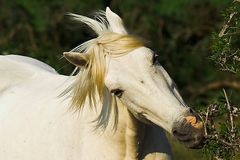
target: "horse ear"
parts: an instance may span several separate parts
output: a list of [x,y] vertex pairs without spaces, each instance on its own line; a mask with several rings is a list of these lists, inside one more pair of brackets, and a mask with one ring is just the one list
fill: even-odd
[[81,67],[86,66],[86,65],[88,61],[86,57],[87,56],[85,56],[82,54],[78,52],[64,52],[63,55],[70,63],[78,67]]
[[107,7],[106,10],[106,17],[108,21],[113,32],[121,34],[127,34],[127,32],[124,26],[121,18],[115,13],[111,11],[109,7]]

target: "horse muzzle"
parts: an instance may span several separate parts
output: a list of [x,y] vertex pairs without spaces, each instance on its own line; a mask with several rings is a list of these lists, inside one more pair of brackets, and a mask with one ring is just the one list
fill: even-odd
[[199,117],[198,116],[191,113],[187,115],[180,121],[174,123],[172,131],[172,133],[176,138],[178,140],[186,146],[186,147],[191,148],[202,148],[203,144],[204,137],[203,124]]

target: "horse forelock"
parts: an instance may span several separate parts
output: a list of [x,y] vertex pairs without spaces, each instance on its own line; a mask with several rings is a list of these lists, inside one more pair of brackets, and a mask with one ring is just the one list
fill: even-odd
[[[110,93],[104,83],[104,80],[107,68],[106,56],[109,56],[113,58],[116,56],[122,56],[130,52],[139,47],[143,46],[143,42],[139,39],[133,36],[126,34],[121,34],[113,32],[110,25],[105,17],[105,12],[101,11],[96,14],[96,19],[92,19],[84,16],[74,14],[70,14],[74,20],[84,23],[94,30],[98,37],[90,40],[78,46],[70,51],[78,52],[84,56],[87,60],[86,66],[82,67],[78,67],[78,72],[75,80],[71,85],[64,93],[70,92],[72,100],[71,108],[76,111],[80,111],[88,100],[90,106],[94,107],[100,103],[102,105],[102,109],[97,120],[97,128],[101,127],[106,129],[110,116],[110,114],[113,113],[117,116],[117,110],[116,97]],[[117,122],[115,117],[114,127]]]

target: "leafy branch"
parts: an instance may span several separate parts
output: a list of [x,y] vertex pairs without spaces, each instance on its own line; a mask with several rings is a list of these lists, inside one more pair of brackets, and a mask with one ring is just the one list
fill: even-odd
[[211,49],[213,54],[210,58],[219,66],[221,70],[230,72],[236,74],[240,73],[240,52],[239,45],[240,41],[238,37],[239,37],[240,33],[240,5],[238,0],[235,0],[223,15],[225,18],[225,22],[221,30],[218,34],[214,33],[212,36],[212,44]]
[[235,106],[231,106],[226,92],[224,88],[223,91],[225,100],[225,104],[212,104],[207,107],[207,111],[205,112],[201,112],[201,116],[204,122],[204,129],[206,140],[205,146],[204,147],[204,151],[206,155],[207,155],[209,159],[230,159],[235,156],[237,155],[240,150],[240,136],[239,123],[237,119],[239,117],[240,113],[239,109]]

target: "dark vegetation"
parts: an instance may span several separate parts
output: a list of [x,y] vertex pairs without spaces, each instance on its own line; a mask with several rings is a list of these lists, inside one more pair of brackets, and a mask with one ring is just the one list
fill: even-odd
[[[217,99],[214,103],[208,105],[207,109],[203,114],[205,125],[205,135],[207,139],[204,150],[208,158],[211,159],[215,158],[216,159],[240,159],[240,129],[239,114],[240,116],[239,108],[235,105],[230,103],[228,96],[224,88],[223,90],[223,95],[224,99],[222,98]],[[240,23],[240,1],[233,1],[227,9],[223,13],[224,22],[221,29],[218,33],[214,32],[212,35],[211,51],[212,51],[211,59],[222,71],[229,72],[238,76],[240,72],[240,52],[239,47],[240,41],[239,37]],[[236,89],[236,85],[239,82],[234,82]]]
[[69,74],[74,68],[61,58],[63,51],[68,51],[74,47],[94,36],[91,31],[87,30],[80,24],[70,21],[64,14],[68,12],[72,12],[85,15],[89,15],[93,12],[100,9],[104,10],[107,5],[122,17],[130,33],[139,35],[145,39],[148,46],[161,56],[159,60],[176,82],[185,100],[196,110],[200,112],[205,123],[206,127],[206,135],[207,139],[205,147],[200,151],[187,150],[180,144],[173,142],[175,159],[240,159],[239,155],[239,141],[240,127],[239,120],[240,88],[239,75],[240,71],[239,28],[240,22],[239,1],[234,2],[227,0],[158,0],[149,1],[145,0],[114,1],[108,0],[103,1],[91,0],[54,0],[50,1],[18,0],[1,0],[0,5],[0,50],[1,54],[20,54],[36,58],[51,65],[58,71],[63,74]]

